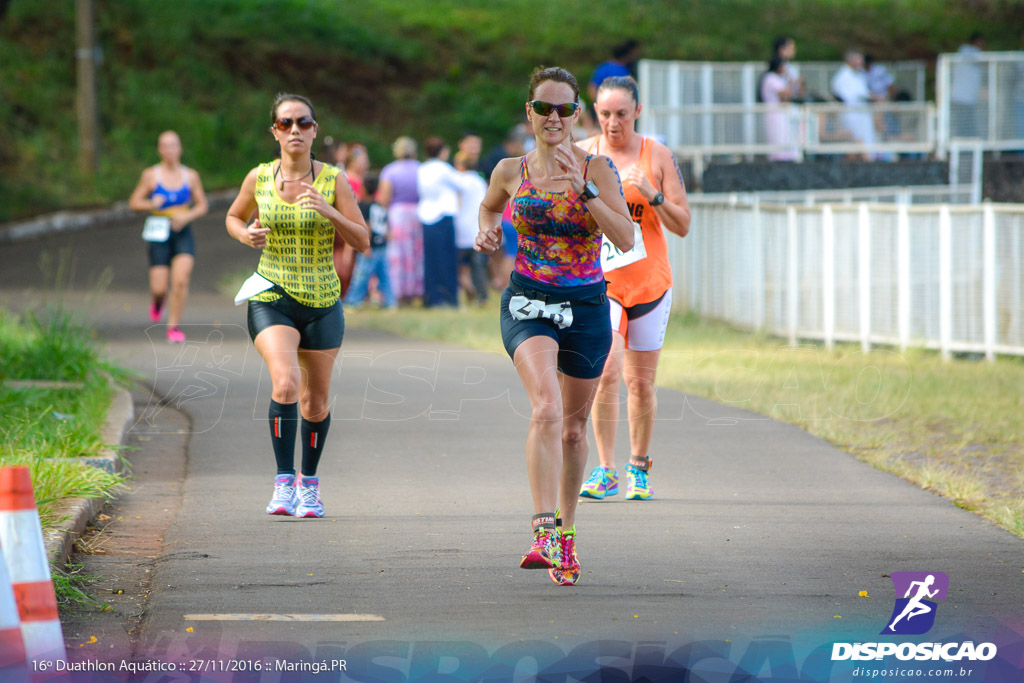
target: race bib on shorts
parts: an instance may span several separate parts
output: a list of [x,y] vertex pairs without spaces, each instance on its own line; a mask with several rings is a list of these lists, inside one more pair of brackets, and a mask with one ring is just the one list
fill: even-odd
[[165,242],[169,239],[171,226],[170,218],[165,216],[149,216],[145,221],[142,236],[143,239],[150,242]]
[[561,330],[572,325],[573,315],[570,302],[552,303],[547,304],[543,301],[530,299],[523,295],[515,295],[510,299],[508,307],[511,315],[518,320],[543,319],[552,320]]
[[647,257],[641,226],[634,221],[634,247],[628,251],[623,252],[610,241],[606,235],[602,235],[601,261],[604,272],[608,272],[639,261]]

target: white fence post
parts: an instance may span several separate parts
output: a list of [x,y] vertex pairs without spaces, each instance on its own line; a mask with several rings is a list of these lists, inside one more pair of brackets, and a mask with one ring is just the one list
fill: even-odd
[[788,255],[787,272],[787,318],[789,333],[789,344],[795,346],[797,342],[798,319],[799,309],[799,277],[797,223],[795,207],[790,206],[787,210],[787,249]]
[[861,202],[858,207],[859,267],[859,312],[861,347],[864,352],[870,351],[871,313],[871,237],[868,204]]
[[754,313],[754,321],[755,329],[760,330],[764,328],[766,321],[766,285],[765,281],[766,273],[764,247],[764,239],[763,218],[759,200],[756,196],[753,203],[753,237],[751,246],[753,255],[753,285],[752,290]]
[[985,354],[988,361],[994,361],[995,357],[997,304],[996,281],[996,241],[994,208],[990,202],[986,202],[983,209],[983,321]]
[[825,347],[829,349],[834,347],[835,321],[835,266],[834,243],[834,216],[831,205],[825,204],[822,208],[822,316]]
[[942,359],[951,359],[952,321],[952,238],[951,219],[949,205],[940,205],[939,214],[939,335],[940,350]]
[[908,347],[910,338],[910,324],[911,292],[909,211],[907,204],[900,204],[897,209],[897,279],[898,333],[900,349],[904,350]]

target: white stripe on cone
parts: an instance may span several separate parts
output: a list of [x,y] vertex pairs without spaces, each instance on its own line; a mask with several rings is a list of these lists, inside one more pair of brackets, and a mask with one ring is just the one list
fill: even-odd
[[[32,603],[39,604],[40,596],[47,611],[56,612],[56,601],[47,559],[38,512],[33,502],[31,509],[9,510],[0,510],[0,548],[8,571],[13,594],[27,593],[33,597]],[[67,659],[59,618],[21,620],[21,630],[27,658],[31,661]],[[46,583],[45,592],[32,584]],[[19,615],[25,611],[27,606],[19,603]]]
[[23,638],[20,626],[19,614],[6,564],[0,555],[0,671],[5,671],[16,665],[24,663],[26,656]]

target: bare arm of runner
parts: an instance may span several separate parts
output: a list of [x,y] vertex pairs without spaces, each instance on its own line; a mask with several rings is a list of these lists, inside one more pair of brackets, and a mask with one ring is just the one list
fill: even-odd
[[246,177],[238,195],[228,210],[225,220],[226,229],[233,238],[253,248],[262,249],[266,244],[266,238],[269,228],[263,228],[257,218],[252,224],[248,224],[248,220],[256,210],[255,189],[257,177],[257,169],[253,169]]

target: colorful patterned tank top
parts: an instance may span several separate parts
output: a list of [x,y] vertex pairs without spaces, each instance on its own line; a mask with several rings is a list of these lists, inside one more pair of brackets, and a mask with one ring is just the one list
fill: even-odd
[[[279,197],[274,179],[274,161],[258,166],[255,194],[261,226],[270,229],[257,269],[258,274],[277,284],[299,303],[316,308],[326,308],[337,302],[340,295],[340,283],[333,262],[334,225],[314,209],[304,209]],[[328,204],[334,205],[336,179],[340,169],[324,163],[319,174],[312,184],[324,197]],[[279,299],[281,295],[271,290],[254,296],[251,301],[269,302]]]
[[[533,185],[528,176],[526,157],[520,163],[521,185],[512,200],[512,222],[518,234],[518,247],[514,271],[537,282],[563,287],[580,286],[604,281],[604,276],[600,261],[601,233],[594,218],[578,195],[574,191],[558,192],[545,191]],[[583,173],[585,177],[592,156],[587,156]]]

